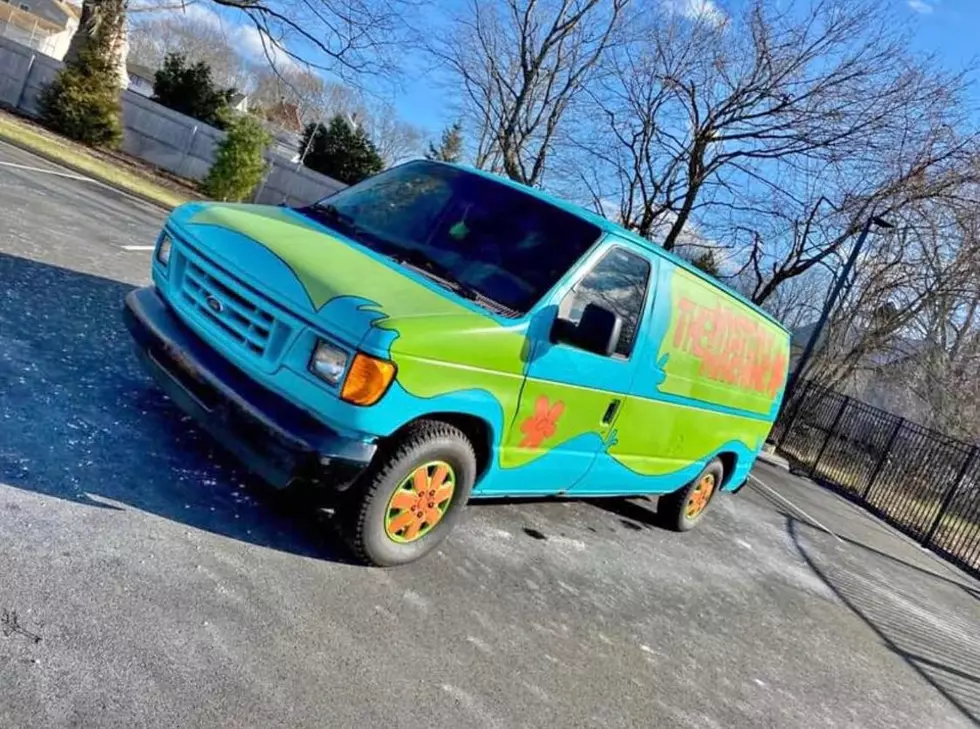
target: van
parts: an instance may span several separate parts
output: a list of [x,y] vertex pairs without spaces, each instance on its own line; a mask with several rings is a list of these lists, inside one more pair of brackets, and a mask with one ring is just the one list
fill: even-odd
[[684,532],[699,522],[716,493],[742,486],[778,412],[787,373],[789,336],[776,321],[693,267],[599,216],[494,175],[444,163],[417,161],[398,166],[302,208],[194,202],[174,209],[155,244],[151,285],[127,295],[123,315],[145,366],[172,400],[252,470],[278,488],[298,480],[326,485],[339,492],[339,521],[354,553],[368,563],[385,566],[407,563],[429,552],[447,536],[471,497],[585,497],[659,495],[658,516],[670,527]]

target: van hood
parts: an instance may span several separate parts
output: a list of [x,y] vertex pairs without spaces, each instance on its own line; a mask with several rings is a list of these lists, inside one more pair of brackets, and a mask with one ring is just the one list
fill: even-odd
[[[504,355],[512,368],[523,344],[523,327],[505,324],[440,287],[408,273],[384,257],[367,252],[348,239],[293,210],[283,207],[192,202],[173,211],[169,225],[195,248],[273,300],[351,345],[380,355],[393,356],[399,353],[439,360],[443,351],[455,361],[472,359],[458,351],[458,342],[468,340],[483,367]],[[445,347],[449,338],[457,341],[457,346]]]

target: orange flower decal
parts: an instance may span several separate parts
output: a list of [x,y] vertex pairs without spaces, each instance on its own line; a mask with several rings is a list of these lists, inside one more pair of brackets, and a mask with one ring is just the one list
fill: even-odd
[[559,401],[552,405],[547,397],[542,395],[536,400],[534,414],[525,419],[520,426],[520,430],[524,433],[524,437],[520,443],[520,447],[537,448],[547,439],[554,435],[558,421],[564,410],[564,403]]

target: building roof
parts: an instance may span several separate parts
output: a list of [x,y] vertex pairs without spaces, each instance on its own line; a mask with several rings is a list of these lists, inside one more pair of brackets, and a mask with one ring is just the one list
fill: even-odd
[[275,123],[287,130],[297,132],[302,131],[303,127],[302,121],[298,106],[295,104],[284,102],[280,102],[271,106],[267,109],[265,114],[267,119],[271,122]]
[[156,71],[138,63],[128,62],[126,66],[128,75],[145,79],[152,82],[155,78]]

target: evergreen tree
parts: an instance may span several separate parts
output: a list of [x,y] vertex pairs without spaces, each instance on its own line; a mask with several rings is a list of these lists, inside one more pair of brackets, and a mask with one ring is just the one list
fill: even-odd
[[335,115],[326,126],[321,123],[311,123],[306,127],[299,150],[302,155],[305,151],[304,165],[343,183],[354,184],[384,169],[384,162],[374,145],[362,128],[356,128],[341,115]]
[[72,42],[72,52],[67,56],[66,65],[42,92],[39,99],[42,120],[48,127],[73,139],[96,146],[115,147],[122,138],[119,65],[125,18],[125,3],[109,0],[89,7],[83,15],[81,25]]
[[264,129],[258,120],[248,115],[239,114],[231,117],[227,125],[227,133],[224,139],[218,144],[216,156],[202,187],[206,194],[217,200],[238,202],[246,199],[260,182],[267,167],[263,154],[273,136]]
[[229,117],[228,105],[235,89],[218,89],[213,82],[210,67],[202,61],[188,66],[186,56],[176,53],[166,55],[163,67],[155,73],[153,99],[162,105],[216,127],[224,129]]
[[460,123],[456,122],[442,132],[440,143],[438,148],[430,142],[428,150],[425,155],[426,159],[455,163],[460,161],[462,153],[462,128]]
[[703,251],[690,259],[691,263],[700,270],[716,278],[719,276],[720,270],[717,259],[713,251],[709,249]]

